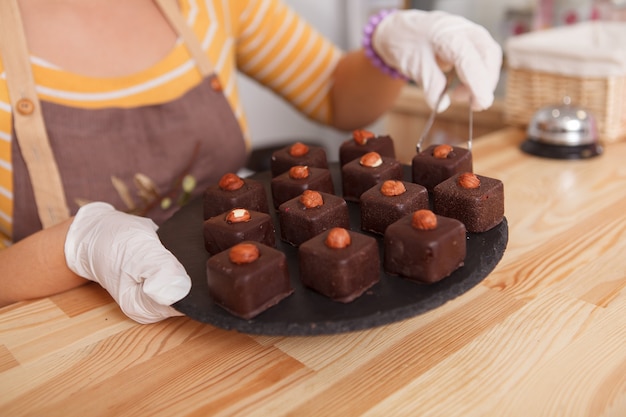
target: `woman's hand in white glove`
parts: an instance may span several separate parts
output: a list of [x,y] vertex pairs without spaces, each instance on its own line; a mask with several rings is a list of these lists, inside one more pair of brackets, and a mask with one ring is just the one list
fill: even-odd
[[69,229],[65,243],[65,256],[68,267],[75,273],[84,278],[97,282],[109,292],[127,316],[140,323],[153,323],[175,315],[183,315],[169,306],[187,295],[191,287],[191,281],[184,268],[179,262],[161,243],[156,233],[157,225],[151,220],[117,211],[109,204],[96,202],[88,204],[80,208]]
[[[490,107],[494,99],[494,91],[499,79],[502,61],[502,49],[485,28],[462,17],[439,11],[404,10],[394,12],[383,18],[376,28],[372,38],[372,46],[385,63],[423,87],[428,105],[433,109],[446,86],[446,77],[442,70],[454,68],[461,82],[468,88],[472,98],[472,110],[479,111]],[[444,111],[451,101],[446,95],[437,111]]]

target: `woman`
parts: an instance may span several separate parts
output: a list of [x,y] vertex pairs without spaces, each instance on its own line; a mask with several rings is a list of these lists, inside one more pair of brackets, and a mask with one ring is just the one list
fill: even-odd
[[[400,11],[375,18],[366,29],[363,49],[344,54],[278,0],[203,1],[189,0],[3,0],[0,67],[0,226],[7,248],[0,251],[0,305],[62,292],[91,280],[105,287],[128,316],[139,322],[150,323],[178,314],[169,306],[187,294],[191,281],[178,261],[160,244],[155,230],[177,207],[165,204],[185,194],[181,179],[191,175],[197,182],[192,194],[243,165],[249,145],[246,124],[235,82],[235,71],[240,70],[276,92],[311,119],[348,131],[369,124],[389,108],[408,78],[423,86],[429,106],[434,107],[446,85],[442,69],[454,68],[471,95],[474,111],[490,107],[501,64],[501,50],[485,29],[462,18],[440,12]],[[143,199],[133,195],[132,182],[138,182]],[[23,53],[14,39],[23,33]],[[39,145],[52,156],[44,162]],[[443,100],[438,110],[443,110],[450,101]]]

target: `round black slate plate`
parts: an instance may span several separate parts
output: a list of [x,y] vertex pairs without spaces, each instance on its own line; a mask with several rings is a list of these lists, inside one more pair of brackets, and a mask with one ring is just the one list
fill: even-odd
[[[287,255],[290,276],[295,293],[251,320],[244,320],[232,315],[213,303],[208,294],[206,275],[206,262],[208,255],[204,249],[202,225],[203,221],[202,199],[197,198],[180,210],[159,229],[158,233],[163,243],[184,265],[192,280],[192,289],[186,297],[173,305],[176,309],[193,319],[227,329],[232,329],[244,333],[270,335],[313,335],[342,333],[370,328],[398,321],[421,314],[437,307],[469,290],[481,281],[492,271],[503,256],[508,240],[508,225],[506,220],[488,232],[477,234],[467,233],[467,257],[464,265],[448,277],[435,284],[423,285],[381,272],[381,281],[359,298],[348,304],[335,302],[302,286],[298,277],[297,249],[281,241],[278,222],[273,212],[277,236],[277,247]],[[360,232],[360,217],[358,204],[348,203],[351,220],[351,230]],[[341,185],[338,165],[330,164],[337,194],[341,196]],[[269,185],[271,177],[268,171],[250,177],[264,182],[271,203],[271,195]],[[405,166],[405,178],[410,181],[410,169]],[[383,247],[379,244],[382,265]],[[383,238],[371,234],[381,242]]]

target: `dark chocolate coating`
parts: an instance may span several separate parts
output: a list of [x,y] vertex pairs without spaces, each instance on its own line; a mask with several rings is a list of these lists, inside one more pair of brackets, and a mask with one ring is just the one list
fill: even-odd
[[403,180],[403,168],[399,161],[393,158],[381,156],[383,163],[377,167],[370,167],[362,166],[359,159],[354,160],[344,165],[341,169],[343,197],[349,201],[359,202],[361,194],[374,186],[387,180]]
[[462,188],[458,183],[458,177],[462,174],[457,174],[435,187],[433,194],[433,210],[440,215],[454,218],[464,223],[468,231],[475,233],[484,232],[491,229],[501,223],[504,217],[504,187],[502,181],[493,178],[477,175],[480,181],[480,187],[473,189]]
[[466,229],[460,221],[442,216],[437,216],[438,226],[432,230],[419,230],[412,226],[412,213],[388,226],[384,236],[384,268],[387,273],[403,276],[408,279],[423,283],[434,283],[448,276],[464,264],[466,253]]
[[299,273],[302,284],[336,301],[347,303],[352,301],[361,295],[380,280],[380,259],[377,241],[373,237],[350,231],[351,245],[341,249],[330,248],[324,243],[329,232],[326,231],[300,245],[298,252]]
[[271,191],[275,210],[283,203],[302,194],[306,190],[308,189],[331,194],[335,193],[331,174],[329,169],[309,167],[309,177],[302,179],[294,179],[289,176],[289,172],[286,172],[276,177],[272,178],[271,183]]
[[256,244],[260,252],[259,258],[248,264],[233,264],[229,258],[229,250],[224,251],[208,259],[206,265],[209,294],[215,303],[232,314],[245,319],[250,319],[278,303],[294,292],[290,282],[285,254],[278,250],[261,244]]
[[307,154],[300,156],[292,156],[289,152],[292,146],[290,145],[273,152],[270,161],[270,165],[272,177],[275,177],[283,173],[288,171],[291,167],[299,165],[319,168],[328,169],[328,165],[327,156],[324,148],[320,146],[306,145],[310,148]]
[[[250,320],[245,320],[231,314],[216,304],[209,295],[207,279],[206,262],[209,256],[204,247],[202,227],[203,219],[202,198],[195,198],[181,208],[158,229],[157,233],[164,244],[184,266],[192,281],[191,291],[182,299],[172,306],[191,319],[227,330],[259,335],[288,336],[326,335],[357,331],[397,322],[429,312],[474,288],[497,266],[506,250],[508,241],[508,223],[506,217],[499,225],[484,233],[467,233],[467,254],[464,265],[445,279],[430,285],[422,285],[406,279],[380,271],[380,281],[351,303],[339,303],[303,286],[298,275],[298,249],[281,240],[277,230],[277,247],[286,254],[292,286],[295,292],[275,306]],[[360,228],[360,204],[348,203],[352,231]],[[339,162],[329,164],[337,191],[341,196],[341,184]],[[268,169],[254,174],[254,178],[264,182],[269,195],[271,175]],[[381,235],[372,235],[378,242],[382,260],[383,240]],[[411,181],[411,166],[405,166],[405,181]],[[278,226],[277,212],[272,210],[270,214]]]
[[389,136],[378,136],[367,140],[366,144],[362,145],[359,144],[352,138],[345,141],[340,145],[339,151],[340,165],[342,166],[355,159],[359,158],[365,154],[371,152],[377,152],[379,155],[392,158],[396,158],[393,139]]
[[386,196],[381,193],[382,182],[362,194],[360,198],[361,213],[361,230],[380,234],[384,234],[385,230],[388,226],[406,215],[420,209],[429,209],[429,197],[427,189],[420,185],[405,181],[402,181],[406,189],[405,193],[395,196]]
[[279,219],[281,239],[286,242],[294,246],[298,246],[307,240],[333,227],[341,227],[346,229],[350,228],[349,210],[346,201],[342,198],[333,194],[321,193],[324,203],[321,207],[306,208],[300,201],[300,196],[292,199],[280,205],[278,215]]
[[216,184],[208,187],[205,191],[203,197],[204,220],[235,208],[243,208],[260,212],[269,213],[269,207],[267,195],[264,185],[259,181],[251,179],[243,179],[244,185],[240,189],[231,191],[223,190]]
[[251,218],[248,222],[230,223],[226,222],[226,217],[230,210],[229,211],[204,221],[203,226],[205,248],[209,254],[214,255],[244,241],[253,241],[260,242],[268,246],[275,247],[276,243],[275,228],[270,214],[249,210]]
[[432,191],[436,185],[457,173],[472,172],[473,168],[472,154],[469,150],[459,147],[453,147],[453,151],[449,154],[447,158],[440,159],[433,156],[433,149],[439,145],[431,145],[428,148],[414,156],[412,160],[412,181],[426,187],[428,191]]

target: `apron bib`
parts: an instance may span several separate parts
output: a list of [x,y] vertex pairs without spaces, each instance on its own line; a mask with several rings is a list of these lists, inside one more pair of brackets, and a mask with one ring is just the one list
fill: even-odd
[[[144,174],[154,183],[159,194],[164,195],[171,191],[174,203],[181,192],[179,181],[186,173],[191,175],[198,181],[194,190],[195,196],[227,172],[235,172],[245,163],[246,151],[243,136],[233,113],[223,94],[211,88],[211,79],[207,79],[178,99],[164,104],[127,109],[108,109],[88,110],[69,107],[47,102],[41,104],[50,143],[62,181],[70,214],[75,214],[81,201],[105,201],[122,211],[130,211],[113,184],[112,176],[118,178],[129,189],[137,209],[133,212],[153,218],[158,225],[173,214],[176,205],[164,211],[157,202],[153,208],[138,196],[133,180],[136,174]],[[14,175],[14,216],[13,220],[14,242],[42,228],[34,198],[31,181],[15,137],[12,149],[12,159]]]
[[[211,65],[192,32],[186,25],[174,0],[155,0],[172,25],[183,39],[204,77],[202,82],[178,99],[168,103],[127,109],[112,108],[98,109],[80,109],[47,102],[39,102],[32,92],[30,99],[38,107],[45,122],[45,129],[40,130],[47,141],[36,144],[35,156],[46,155],[39,150],[46,147],[54,157],[47,161],[42,157],[42,165],[52,167],[49,176],[59,176],[64,195],[51,203],[67,207],[68,214],[75,214],[81,201],[107,201],[122,211],[129,211],[129,207],[111,181],[113,176],[128,189],[137,213],[151,217],[159,224],[173,213],[177,207],[162,209],[157,199],[155,204],[142,201],[133,182],[136,174],[143,174],[150,179],[160,196],[170,193],[174,203],[180,193],[180,179],[187,174],[192,175],[197,182],[194,195],[198,195],[210,184],[217,181],[224,173],[236,171],[244,164],[247,154],[243,135],[230,106],[222,92]],[[17,241],[57,221],[58,216],[52,219],[45,218],[47,211],[42,209],[42,179],[47,183],[45,175],[33,175],[33,164],[37,168],[41,165],[30,163],[23,152],[22,145],[31,147],[32,138],[18,136],[28,129],[18,130],[14,121],[12,154],[14,193],[13,240]],[[12,10],[19,20],[18,8]],[[31,88],[34,93],[34,81]]]

